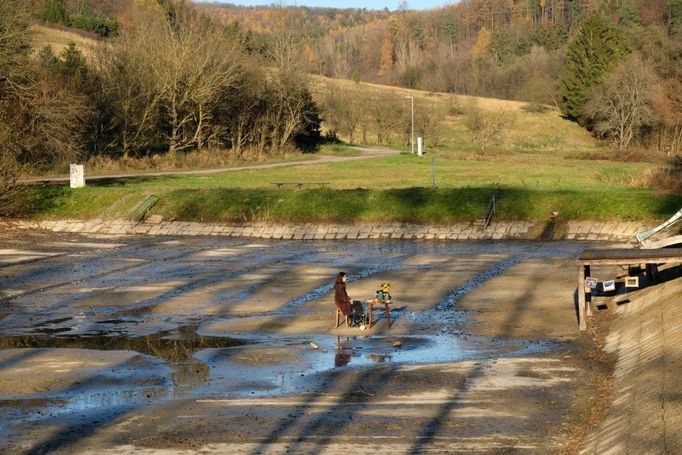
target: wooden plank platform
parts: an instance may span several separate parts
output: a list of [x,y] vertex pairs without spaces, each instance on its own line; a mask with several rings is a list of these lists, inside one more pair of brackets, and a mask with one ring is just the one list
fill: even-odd
[[595,265],[618,265],[675,262],[682,262],[682,248],[663,248],[659,249],[595,249],[585,250],[578,259],[578,262],[586,265],[590,264]]
[[591,309],[587,301],[588,289],[585,289],[585,278],[591,276],[591,266],[606,265],[619,266],[647,264],[647,272],[655,282],[657,271],[657,265],[664,264],[682,263],[682,248],[661,248],[657,249],[596,249],[586,250],[578,257],[578,304],[579,326],[581,331],[585,331],[587,327],[587,316],[591,316]]

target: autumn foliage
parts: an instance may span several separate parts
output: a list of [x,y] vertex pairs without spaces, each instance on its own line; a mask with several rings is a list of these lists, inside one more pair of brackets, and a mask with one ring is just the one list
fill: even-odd
[[[426,11],[411,11],[405,4],[396,11],[346,10],[302,7],[250,8],[213,4],[201,4],[200,9],[237,29],[256,49],[267,47],[268,37],[277,31],[284,9],[289,21],[297,24],[292,42],[300,42],[306,56],[298,61],[306,70],[327,76],[365,81],[425,90],[520,100],[560,106],[565,115],[590,129],[603,124],[603,118],[593,118],[586,106],[609,76],[630,53],[636,53],[657,78],[657,100],[652,107],[659,121],[639,129],[628,145],[648,146],[674,153],[680,151],[679,94],[682,69],[682,0],[670,0],[652,2],[641,0],[465,0],[444,7]],[[623,147],[623,141],[598,128],[596,134]]]

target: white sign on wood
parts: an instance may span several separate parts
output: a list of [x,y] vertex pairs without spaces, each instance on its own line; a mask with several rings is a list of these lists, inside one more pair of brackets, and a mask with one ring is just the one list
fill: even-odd
[[613,280],[603,281],[603,290],[606,291],[604,292],[615,291],[615,281]]

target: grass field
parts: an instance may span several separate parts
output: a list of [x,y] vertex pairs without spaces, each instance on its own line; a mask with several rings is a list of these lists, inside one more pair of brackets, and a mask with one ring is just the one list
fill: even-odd
[[[31,187],[25,199],[34,218],[128,218],[132,208],[150,194],[162,197],[153,212],[168,218],[209,222],[215,221],[352,222],[393,221],[423,223],[443,223],[472,220],[481,216],[494,190],[498,193],[499,219],[543,220],[552,211],[559,211],[563,219],[655,220],[667,217],[679,209],[681,198],[634,186],[630,183],[651,166],[646,164],[572,160],[553,157],[541,162],[534,159],[467,161],[440,158],[436,160],[436,188],[432,188],[432,158],[400,155],[368,160],[203,175],[144,178],[90,184],[84,189],[72,190],[62,186]],[[275,188],[273,182],[330,182],[327,188],[312,188],[301,191]]]
[[[323,100],[326,92],[342,89],[356,94],[358,100],[368,99],[374,94],[383,94],[404,102],[405,112],[409,112],[409,100],[404,99],[405,96],[414,96],[415,118],[423,109],[440,113],[441,121],[438,131],[441,137],[438,146],[431,146],[432,140],[428,136],[424,138],[427,150],[434,153],[455,158],[476,159],[481,156],[504,155],[507,159],[510,154],[551,154],[569,158],[607,158],[611,154],[609,148],[595,141],[587,131],[575,123],[562,118],[558,109],[550,106],[543,106],[543,112],[528,112],[528,104],[523,102],[448,94],[427,92],[342,80],[331,79],[318,76],[311,76],[311,83],[316,99]],[[473,105],[486,114],[505,114],[509,120],[508,126],[500,132],[499,144],[487,147],[485,151],[472,139],[472,135],[467,126],[466,113]],[[403,137],[393,136],[391,145],[405,150],[409,149],[409,137],[406,132]],[[367,132],[367,137],[370,142],[375,140],[376,134],[370,127]],[[340,138],[348,142],[349,138],[341,134]]]

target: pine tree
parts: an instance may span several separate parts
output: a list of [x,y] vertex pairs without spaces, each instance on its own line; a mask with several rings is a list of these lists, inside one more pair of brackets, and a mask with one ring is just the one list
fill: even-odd
[[315,102],[310,92],[307,88],[303,88],[300,94],[302,106],[300,117],[300,121],[299,128],[293,136],[293,141],[295,145],[305,151],[312,151],[316,149],[322,141],[322,137],[320,132],[320,128],[322,120],[319,108]]
[[65,83],[71,88],[78,91],[82,91],[87,89],[88,80],[89,76],[88,71],[87,62],[82,52],[76,46],[74,42],[70,42],[63,50],[60,55],[56,68],[63,78]]
[[567,118],[578,121],[581,125],[586,126],[586,119],[583,115],[583,108],[588,98],[590,89],[603,82],[608,74],[629,51],[628,47],[622,34],[610,21],[600,15],[596,14],[588,17],[583,23],[577,33],[568,46],[561,78],[561,108],[563,113]]
[[617,11],[617,15],[619,16],[619,23],[624,26],[629,27],[641,25],[641,16],[637,4],[632,0],[624,0],[621,4]]

